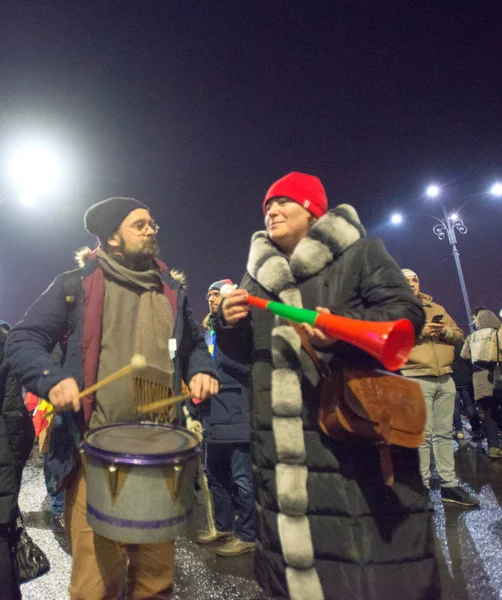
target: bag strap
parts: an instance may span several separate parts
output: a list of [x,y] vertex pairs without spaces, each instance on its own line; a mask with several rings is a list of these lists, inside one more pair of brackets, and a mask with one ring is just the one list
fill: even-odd
[[498,368],[500,365],[500,361],[499,357],[500,353],[499,340],[499,334],[500,328],[495,330],[496,343],[497,347],[497,357],[496,364]]
[[322,380],[323,379],[329,376],[331,372],[329,366],[321,359],[312,345],[306,333],[303,329],[298,323],[290,321],[289,323],[297,333],[300,338],[302,346],[316,367],[316,368]]

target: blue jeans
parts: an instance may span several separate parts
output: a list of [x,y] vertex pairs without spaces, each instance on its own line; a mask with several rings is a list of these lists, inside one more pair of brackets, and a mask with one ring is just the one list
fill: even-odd
[[61,490],[57,493],[57,477],[51,473],[47,466],[47,458],[48,454],[44,454],[44,475],[47,492],[50,498],[51,510],[54,515],[59,515],[63,514],[64,510],[65,490]]
[[[243,541],[251,542],[255,540],[257,532],[257,520],[253,489],[251,451],[250,443],[207,443],[205,467],[209,485],[213,499],[215,525],[218,531],[230,531],[235,530],[235,535]],[[235,503],[237,514],[237,520],[235,517],[233,497],[235,488]]]
[[466,415],[471,425],[473,432],[478,432],[481,428],[479,416],[477,412],[473,397],[472,386],[466,385],[468,386],[457,386],[456,391],[455,404],[453,421],[454,429],[457,431],[462,431],[461,410],[461,406],[463,405]]

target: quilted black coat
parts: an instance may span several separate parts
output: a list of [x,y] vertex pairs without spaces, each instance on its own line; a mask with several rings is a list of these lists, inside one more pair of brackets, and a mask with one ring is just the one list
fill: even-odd
[[[302,598],[332,600],[432,600],[440,596],[432,523],[432,509],[419,475],[417,450],[392,447],[396,484],[390,488],[383,485],[377,448],[371,445],[351,445],[335,441],[323,434],[317,423],[320,384],[314,366],[286,324],[278,323],[270,312],[253,308],[250,324],[252,331],[252,437],[256,500],[260,519],[260,532],[255,569],[258,580],[266,592],[275,598]],[[319,219],[322,231],[313,226],[310,240],[311,254],[287,259],[271,248],[262,232],[254,236],[247,272],[241,285],[251,294],[268,299],[301,305],[305,308],[327,307],[335,314],[362,320],[383,321],[405,318],[411,320],[418,334],[424,324],[424,314],[395,263],[379,240],[359,239],[337,254],[333,249],[340,238],[324,230],[332,226]],[[356,365],[377,366],[376,362],[363,352],[345,343],[338,342],[324,352],[324,360]],[[234,329],[237,337],[245,323]],[[343,222],[343,234],[349,226]],[[341,215],[335,212],[332,222]]]

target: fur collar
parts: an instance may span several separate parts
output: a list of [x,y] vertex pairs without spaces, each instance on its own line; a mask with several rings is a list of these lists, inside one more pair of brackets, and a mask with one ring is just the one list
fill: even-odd
[[357,241],[366,234],[355,209],[347,204],[342,204],[329,211],[314,223],[307,237],[300,242],[289,259],[272,243],[265,231],[256,232],[252,238],[247,267],[250,276],[269,292],[280,297],[282,301],[301,307],[301,301],[297,287],[298,283],[319,273],[331,262],[335,260]]

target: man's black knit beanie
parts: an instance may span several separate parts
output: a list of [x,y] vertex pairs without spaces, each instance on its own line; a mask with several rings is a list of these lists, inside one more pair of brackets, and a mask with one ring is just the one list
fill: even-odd
[[92,205],[86,212],[84,216],[84,221],[86,230],[97,237],[102,244],[105,244],[110,236],[117,230],[122,222],[131,211],[142,208],[149,211],[148,207],[134,198],[113,197]]

